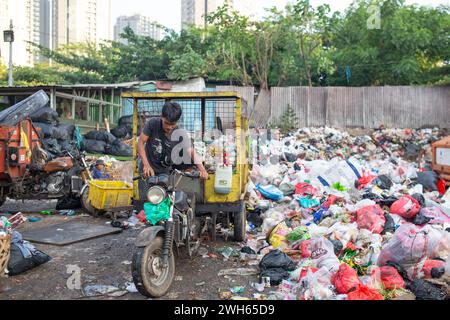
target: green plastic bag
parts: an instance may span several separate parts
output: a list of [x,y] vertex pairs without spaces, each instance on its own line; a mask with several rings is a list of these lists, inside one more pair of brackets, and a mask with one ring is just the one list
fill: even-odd
[[309,231],[307,227],[303,226],[300,226],[295,229],[290,233],[286,236],[286,239],[292,242],[297,241],[302,239],[305,240],[309,240],[311,237],[309,233],[307,232]]
[[158,205],[156,205],[149,203],[145,203],[144,206],[144,211],[146,215],[147,220],[153,226],[157,224],[161,221],[168,220],[170,217],[170,210],[171,202],[169,197],[167,197],[163,202]]

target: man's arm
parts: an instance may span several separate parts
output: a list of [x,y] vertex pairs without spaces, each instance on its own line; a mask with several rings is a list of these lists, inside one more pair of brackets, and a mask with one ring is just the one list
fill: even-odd
[[137,145],[137,150],[142,160],[143,164],[143,170],[144,176],[149,177],[156,175],[148,160],[147,155],[145,149],[145,145],[148,141],[149,140],[149,136],[148,136],[143,133],[142,132]]
[[189,151],[194,163],[197,167],[200,173],[200,175],[203,180],[207,180],[209,177],[209,176],[204,166],[200,157],[196,152],[194,148],[190,148]]

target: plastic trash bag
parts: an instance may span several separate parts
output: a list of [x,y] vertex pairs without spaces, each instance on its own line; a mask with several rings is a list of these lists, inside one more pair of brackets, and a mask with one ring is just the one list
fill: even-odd
[[359,180],[362,177],[363,171],[358,161],[353,158],[344,161],[340,161],[336,164],[332,166],[325,172],[316,178],[321,182],[323,186],[327,187],[331,187],[333,184],[338,183],[347,188],[355,188],[355,181]]
[[304,182],[300,183],[298,183],[295,187],[295,194],[302,195],[300,196],[311,195],[317,195],[318,191],[319,190],[311,185],[311,184]]
[[369,206],[359,209],[356,214],[357,216],[356,221],[357,219],[358,228],[370,230],[371,232],[379,234],[383,231],[386,220],[384,216],[384,212],[378,204],[373,206]]
[[421,279],[416,279],[408,284],[407,289],[414,293],[416,300],[446,300],[448,294],[437,286],[431,283]]
[[300,286],[301,284],[301,295],[303,299],[308,300],[329,300],[336,296],[335,295],[332,289],[331,279],[332,275],[327,268],[322,268],[315,272],[308,270],[307,275],[301,279]]
[[116,156],[129,157],[133,156],[133,150],[131,147],[119,140],[115,140],[111,145],[106,145],[105,149],[105,153],[109,155]]
[[276,187],[272,185],[265,186],[261,186],[259,183],[256,187],[259,192],[267,199],[273,200],[274,201],[278,201],[282,200],[284,196],[283,192]]
[[264,269],[277,268],[282,268],[288,271],[292,271],[296,269],[296,263],[285,253],[279,250],[272,250],[265,256],[264,256],[259,265],[262,270]]
[[418,172],[417,175],[417,182],[423,186],[426,189],[430,191],[437,191],[437,184],[439,179],[437,175],[434,171],[428,171],[424,172]]
[[370,288],[369,287],[364,285],[360,285],[357,289],[348,293],[348,300],[384,300],[384,298],[378,290]]
[[345,294],[358,288],[358,286],[362,284],[358,276],[356,271],[347,264],[343,262],[339,267],[338,271],[334,275],[332,278],[332,284],[336,287],[336,291],[341,294]]
[[107,143],[107,144],[111,144],[118,139],[112,134],[105,131],[94,131],[96,130],[88,132],[85,136],[85,138],[91,140],[103,141]]
[[30,117],[33,122],[38,122],[42,123],[53,124],[57,122],[58,120],[58,113],[54,110],[53,109],[48,107],[44,107],[31,114]]
[[281,192],[282,191],[284,195],[285,196],[289,196],[294,194],[295,190],[295,186],[289,183],[282,183],[279,188]]
[[286,237],[292,230],[290,227],[289,228],[284,220],[283,222],[279,223],[273,230],[270,235],[268,241],[275,249],[282,248],[280,249],[285,248],[289,246],[289,243]]
[[15,231],[11,240],[10,257],[7,268],[9,272],[9,276],[15,276],[23,273],[47,262],[51,260],[51,257],[39,250],[35,248],[32,244],[27,241],[24,241],[21,234]]
[[312,208],[317,207],[321,204],[320,203],[319,201],[315,199],[305,198],[299,198],[298,201],[301,207],[306,208]]
[[396,228],[395,227],[395,223],[392,217],[389,213],[384,213],[385,221],[384,229],[383,230],[382,234],[390,233],[394,233]]
[[378,268],[374,268],[371,273],[371,277],[377,279],[373,282],[379,281],[382,285],[385,290],[394,290],[398,289],[405,288],[405,281],[399,273],[394,267],[390,266],[385,266]]
[[420,270],[419,262],[424,262],[427,257],[431,259],[439,257],[446,259],[450,251],[450,237],[447,232],[435,229],[428,225],[424,227],[419,227],[410,223],[407,223],[400,226],[396,231],[393,237],[380,253],[377,264],[381,266],[387,265],[388,261],[394,262],[405,268],[409,268],[408,275],[411,279],[415,278]]
[[450,215],[446,213],[440,208],[435,206],[436,207],[426,207],[421,209],[420,212],[424,217],[432,218],[429,222],[431,224],[450,224]]
[[398,201],[394,202],[390,208],[390,213],[394,214],[398,214],[404,218],[409,219],[413,218],[419,213],[420,209],[421,208],[419,203],[416,199],[411,196],[407,195],[401,197]]
[[[315,267],[320,268],[326,267],[331,273],[339,269],[340,263],[337,257],[334,252],[334,248],[333,244],[327,238],[322,237],[320,238],[311,240],[307,249],[310,253],[310,257]],[[303,257],[303,250],[302,255]]]
[[433,260],[427,259],[424,264],[422,271],[425,279],[438,278],[440,278],[445,272],[445,262],[441,260]]
[[381,189],[385,190],[389,190],[392,187],[393,183],[392,181],[388,176],[384,175],[380,175],[372,181],[372,183]]
[[42,139],[51,138],[53,137],[53,134],[54,126],[50,124],[46,123],[37,122],[33,122],[34,127],[37,129],[39,128],[38,133],[39,131],[40,136]]
[[103,154],[105,153],[105,149],[107,144],[105,142],[96,140],[83,139],[81,143],[81,150],[90,153],[99,154]]
[[261,271],[260,276],[261,280],[262,279],[267,277],[270,278],[270,285],[272,286],[276,286],[280,284],[284,280],[285,280],[289,279],[290,275],[290,273],[284,269],[282,268],[271,268]]

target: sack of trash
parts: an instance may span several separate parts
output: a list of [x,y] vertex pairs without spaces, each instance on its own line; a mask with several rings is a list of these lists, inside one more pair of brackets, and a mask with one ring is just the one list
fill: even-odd
[[268,277],[270,278],[270,284],[273,286],[279,285],[283,279],[288,279],[290,274],[289,271],[292,271],[296,269],[296,263],[285,253],[279,250],[273,250],[266,255],[261,261],[259,265],[260,269],[260,278],[262,279]]
[[81,143],[81,150],[90,153],[99,154],[103,154],[105,153],[105,149],[107,145],[106,142],[102,141],[94,140],[84,139]]
[[117,139],[114,135],[106,131],[89,131],[85,136],[85,138],[89,140],[93,140],[102,141],[108,144],[113,144]]
[[51,124],[56,124],[58,121],[58,113],[54,110],[51,108],[47,107],[43,107],[38,110],[30,115],[30,117],[33,122],[37,122]]
[[129,146],[121,141],[117,139],[111,144],[106,145],[105,149],[105,153],[109,155],[116,156],[118,156],[129,157],[133,155],[133,149]]
[[127,125],[121,125],[111,130],[111,134],[113,134],[116,138],[121,139],[131,139],[133,131],[133,129],[132,125]]
[[36,249],[32,244],[27,241],[24,241],[21,234],[14,230],[11,242],[10,257],[7,268],[10,276],[16,276],[41,265],[51,260],[51,257],[41,251]]

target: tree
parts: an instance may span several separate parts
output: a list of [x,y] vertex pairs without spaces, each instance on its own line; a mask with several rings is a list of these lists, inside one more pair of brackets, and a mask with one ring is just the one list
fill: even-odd
[[184,52],[181,55],[175,54],[171,56],[171,60],[170,69],[168,75],[169,79],[180,80],[187,80],[192,77],[205,76],[207,69],[206,63],[202,56],[193,50],[190,45],[187,45]]

